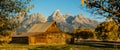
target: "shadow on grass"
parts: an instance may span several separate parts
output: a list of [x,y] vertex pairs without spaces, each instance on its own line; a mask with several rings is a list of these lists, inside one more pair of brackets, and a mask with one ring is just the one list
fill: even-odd
[[101,41],[89,40],[80,40],[79,42],[75,42],[74,45],[82,45],[94,47],[103,48],[116,48],[120,49],[120,42],[108,41]]

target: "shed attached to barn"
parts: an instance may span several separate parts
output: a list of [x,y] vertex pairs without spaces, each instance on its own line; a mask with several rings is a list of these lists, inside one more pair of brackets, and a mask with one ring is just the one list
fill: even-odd
[[56,26],[56,22],[47,22],[45,23],[39,23],[32,26],[27,32],[23,33],[22,33],[19,35],[14,35],[12,38],[12,43],[20,43],[32,45],[39,45],[44,44],[42,45],[47,44],[66,44],[66,40],[67,40],[69,36],[70,38],[70,36],[62,32],[61,31],[57,25]]

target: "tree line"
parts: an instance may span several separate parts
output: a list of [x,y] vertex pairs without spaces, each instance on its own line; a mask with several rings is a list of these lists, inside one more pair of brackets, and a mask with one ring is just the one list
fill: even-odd
[[112,21],[108,21],[110,22],[107,21],[105,22],[101,22],[103,23],[98,24],[97,28],[94,30],[95,29],[86,28],[82,27],[78,29],[74,29],[74,32],[72,33],[74,38],[81,39],[79,38],[86,39],[92,39],[105,40],[119,40],[120,38],[120,34],[119,27],[116,22]]

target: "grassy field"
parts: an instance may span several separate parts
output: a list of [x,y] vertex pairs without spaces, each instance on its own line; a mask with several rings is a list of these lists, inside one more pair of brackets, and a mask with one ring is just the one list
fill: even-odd
[[51,45],[47,46],[43,46],[33,45],[35,46],[24,44],[7,44],[9,45],[0,46],[0,50],[120,50],[120,48],[115,48],[101,47],[96,47],[85,45],[67,45],[69,44],[64,45],[50,46]]
[[21,44],[8,44],[1,46],[0,45],[0,50],[120,50],[120,42],[104,41],[100,41],[92,40],[79,40],[79,41],[73,44],[59,45],[35,45]]

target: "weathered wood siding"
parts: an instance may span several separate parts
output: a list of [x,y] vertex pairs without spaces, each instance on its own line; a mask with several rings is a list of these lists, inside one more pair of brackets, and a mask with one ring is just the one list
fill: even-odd
[[54,24],[53,24],[48,28],[46,32],[57,32],[55,33],[61,32],[61,31],[56,24],[55,22]]
[[44,32],[46,33],[37,34],[39,35],[30,36],[29,39],[30,39],[29,43],[30,45],[34,45],[47,44],[65,44],[66,42],[65,36],[61,33],[50,33]]

